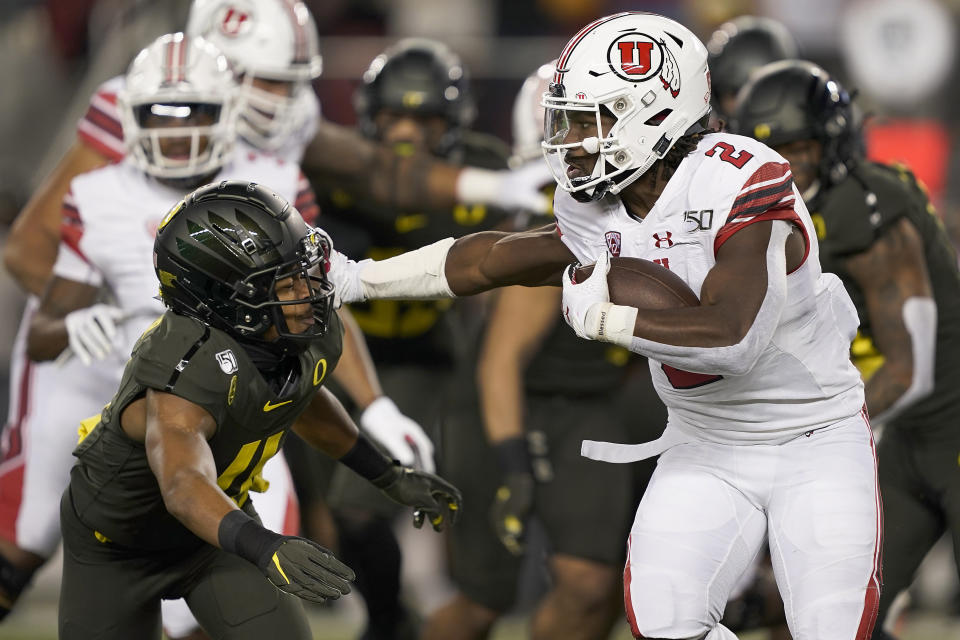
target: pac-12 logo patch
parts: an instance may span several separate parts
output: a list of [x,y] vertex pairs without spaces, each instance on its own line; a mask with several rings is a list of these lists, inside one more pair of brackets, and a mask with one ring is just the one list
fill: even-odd
[[621,233],[616,231],[609,231],[605,233],[605,241],[610,254],[614,257],[619,257],[621,252]]
[[222,371],[226,374],[234,374],[238,369],[238,364],[234,353],[229,349],[216,353],[215,356]]

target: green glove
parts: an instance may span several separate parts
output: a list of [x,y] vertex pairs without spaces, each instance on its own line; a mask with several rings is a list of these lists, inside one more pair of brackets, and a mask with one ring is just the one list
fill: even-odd
[[535,480],[532,474],[524,472],[512,472],[504,474],[502,485],[497,489],[490,513],[493,527],[502,544],[513,554],[518,556],[523,554],[528,520],[534,501]]
[[347,566],[335,558],[330,551],[308,539],[292,536],[283,536],[275,547],[262,555],[258,565],[270,581],[280,590],[313,602],[323,602],[350,593],[351,589],[349,583],[355,579],[355,573]]
[[441,531],[447,526],[455,523],[462,505],[462,496],[457,488],[445,480],[433,474],[413,469],[395,462],[384,474],[370,481],[386,495],[396,502],[414,508],[414,526],[420,528],[427,516],[435,531]]

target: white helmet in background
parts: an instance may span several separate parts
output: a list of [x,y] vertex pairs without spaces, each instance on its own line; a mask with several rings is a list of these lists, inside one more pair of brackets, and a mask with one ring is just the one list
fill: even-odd
[[[230,61],[241,80],[241,92],[245,102],[238,126],[239,135],[260,149],[275,150],[284,143],[295,130],[305,125],[304,117],[315,117],[313,111],[297,108],[307,92],[313,91],[310,82],[321,74],[322,65],[315,22],[306,5],[301,0],[194,0],[191,7],[186,33],[202,36],[220,48]],[[290,95],[278,95],[254,86],[253,78],[290,83]]]
[[237,84],[228,62],[216,47],[202,39],[175,33],[161,36],[138,54],[131,64],[125,77],[125,85],[117,97],[125,144],[132,159],[142,171],[159,178],[190,178],[203,176],[216,172],[228,161],[236,138],[237,100]]
[[515,99],[512,112],[513,155],[511,163],[522,164],[543,155],[542,145],[544,130],[544,108],[541,103],[543,94],[547,92],[555,72],[556,60],[541,66],[527,77]]
[[[589,153],[600,153],[592,175],[571,179],[563,172],[553,175],[560,186],[582,201],[596,200],[606,193],[618,193],[645,172],[657,160],[663,158],[679,137],[699,130],[699,121],[710,112],[710,88],[706,48],[695,35],[679,23],[659,15],[640,12],[624,12],[599,19],[586,26],[569,41],[558,60],[554,81],[543,98],[545,113],[544,152],[562,158],[568,149],[581,146]],[[570,127],[567,116],[569,110],[595,113],[598,136],[572,143],[565,142]],[[602,129],[601,112],[611,114],[617,120],[608,132]]]

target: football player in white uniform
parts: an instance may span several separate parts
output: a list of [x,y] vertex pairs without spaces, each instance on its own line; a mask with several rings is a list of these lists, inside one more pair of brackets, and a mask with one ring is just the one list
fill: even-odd
[[[335,254],[331,275],[343,300],[464,296],[504,285],[563,285],[563,315],[580,337],[619,344],[648,357],[656,390],[668,408],[668,423],[661,439],[641,445],[584,442],[584,456],[624,463],[662,453],[632,526],[624,577],[626,613],[635,637],[727,640],[737,637],[719,623],[731,587],[768,538],[792,636],[798,640],[868,638],[875,621],[879,584],[880,521],[874,449],[860,379],[847,354],[859,321],[838,278],[821,272],[815,231],[783,157],[752,139],[704,130],[711,100],[705,47],[686,27],[664,17],[640,12],[611,15],[589,24],[571,39],[559,57],[552,89],[546,94],[545,150],[563,160],[567,170],[557,174],[556,225],[525,233],[485,232],[439,242],[388,260],[353,262]],[[700,306],[665,310],[632,308],[610,302],[606,279],[610,255],[645,258],[675,272],[700,296]],[[597,262],[593,276],[575,285],[570,262]]]

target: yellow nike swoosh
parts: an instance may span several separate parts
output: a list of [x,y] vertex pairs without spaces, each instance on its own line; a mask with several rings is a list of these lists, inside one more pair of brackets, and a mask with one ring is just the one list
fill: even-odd
[[263,408],[263,412],[268,412],[273,410],[284,405],[288,404],[292,402],[292,399],[287,401],[283,401],[276,404],[273,404],[269,401],[266,402]]

